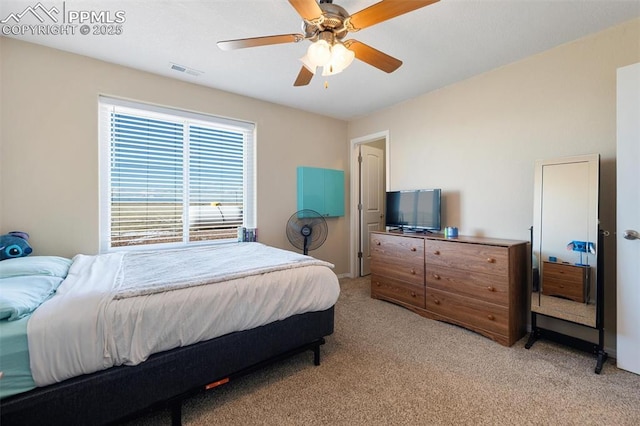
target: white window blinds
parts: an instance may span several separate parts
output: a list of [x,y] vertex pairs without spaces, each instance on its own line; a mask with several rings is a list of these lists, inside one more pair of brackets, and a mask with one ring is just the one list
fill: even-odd
[[107,251],[121,247],[162,247],[236,238],[238,226],[255,227],[254,138],[254,124],[103,97],[100,97],[101,191],[101,251]]

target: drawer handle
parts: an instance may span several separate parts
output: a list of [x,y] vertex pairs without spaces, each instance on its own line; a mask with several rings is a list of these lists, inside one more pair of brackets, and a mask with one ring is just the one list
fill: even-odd
[[411,274],[415,275],[416,273],[417,272],[413,269],[410,270]]
[[375,244],[379,246],[380,244],[381,246],[381,242],[377,240],[376,239]]
[[433,254],[436,255],[440,255],[440,251],[434,251]]
[[376,281],[376,286],[380,287],[381,286],[380,282]]
[[411,294],[412,297],[416,297],[416,293],[412,291]]
[[437,299],[435,299],[434,302],[436,305],[439,305],[440,303],[441,302]]
[[437,280],[441,279],[441,277],[437,274],[433,274],[433,277]]
[[412,247],[409,249],[413,252],[417,251],[417,248],[416,247]]
[[490,314],[487,316],[488,319],[494,321],[492,320],[496,320],[495,319],[494,315]]
[[497,261],[493,258],[488,258],[487,261],[489,263],[494,263]]
[[492,286],[488,286],[487,289],[488,291],[493,292],[495,291],[495,288]]

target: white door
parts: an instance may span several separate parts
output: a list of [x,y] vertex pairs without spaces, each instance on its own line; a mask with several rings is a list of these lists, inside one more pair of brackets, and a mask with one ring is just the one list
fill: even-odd
[[617,79],[617,222],[616,237],[617,259],[617,366],[640,375],[640,240],[635,233],[640,232],[640,63],[618,69]]
[[363,144],[360,147],[360,199],[359,203],[360,209],[360,263],[360,276],[365,276],[370,274],[370,265],[371,255],[369,243],[370,239],[370,232],[384,230],[384,197],[385,193],[384,182],[384,150]]

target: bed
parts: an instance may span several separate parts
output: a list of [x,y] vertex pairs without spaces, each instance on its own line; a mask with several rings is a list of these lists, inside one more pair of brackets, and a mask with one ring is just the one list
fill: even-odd
[[[320,347],[333,331],[334,305],[339,294],[339,286],[331,264],[306,256],[256,243],[231,243],[205,247],[147,252],[120,252],[94,256],[78,255],[70,262],[65,276],[63,260],[45,277],[61,279],[53,293],[33,311],[14,316],[14,321],[0,320],[3,343],[7,334],[28,344],[28,364],[33,384],[21,382],[6,395],[13,374],[24,380],[25,372],[6,369],[21,362],[7,362],[3,352],[0,367],[5,375],[0,381],[3,396],[0,402],[0,424],[102,424],[114,422],[159,404],[172,406],[173,424],[180,424],[181,401],[193,393],[213,388],[263,365],[303,351],[312,350],[315,365],[320,363]],[[26,333],[7,333],[8,329],[26,328]]]

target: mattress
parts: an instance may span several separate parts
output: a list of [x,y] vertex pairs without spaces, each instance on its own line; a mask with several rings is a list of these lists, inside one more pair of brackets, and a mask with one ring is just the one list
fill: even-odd
[[[144,361],[152,354],[211,339],[236,331],[247,330],[305,312],[323,311],[334,305],[339,295],[338,281],[329,264],[301,255],[255,243],[216,245],[207,264],[214,275],[210,284],[199,274],[194,285],[185,285],[183,280],[173,289],[152,290],[140,274],[135,277],[145,283],[144,292],[136,294],[127,283],[125,293],[120,291],[126,281],[121,278],[127,254],[115,253],[93,256],[76,256],[67,276],[58,289],[56,295],[41,305],[33,314],[28,324],[28,341],[31,371],[36,386],[43,386],[120,365],[136,365]],[[230,271],[226,251],[239,249],[247,250],[248,256],[256,257],[256,252],[275,260],[282,256],[295,258],[295,267],[288,263],[279,268],[255,266],[251,275]],[[190,265],[189,248],[176,253],[177,276],[182,277],[190,271],[201,270],[197,265]],[[146,266],[149,277],[157,276],[157,268]],[[218,273],[223,268],[231,279],[226,280]],[[170,280],[165,270],[161,276]]]
[[27,328],[27,323],[29,318],[28,316],[15,321],[0,321],[0,369],[3,373],[0,383],[0,398],[28,391],[36,387],[31,374],[28,351]]

